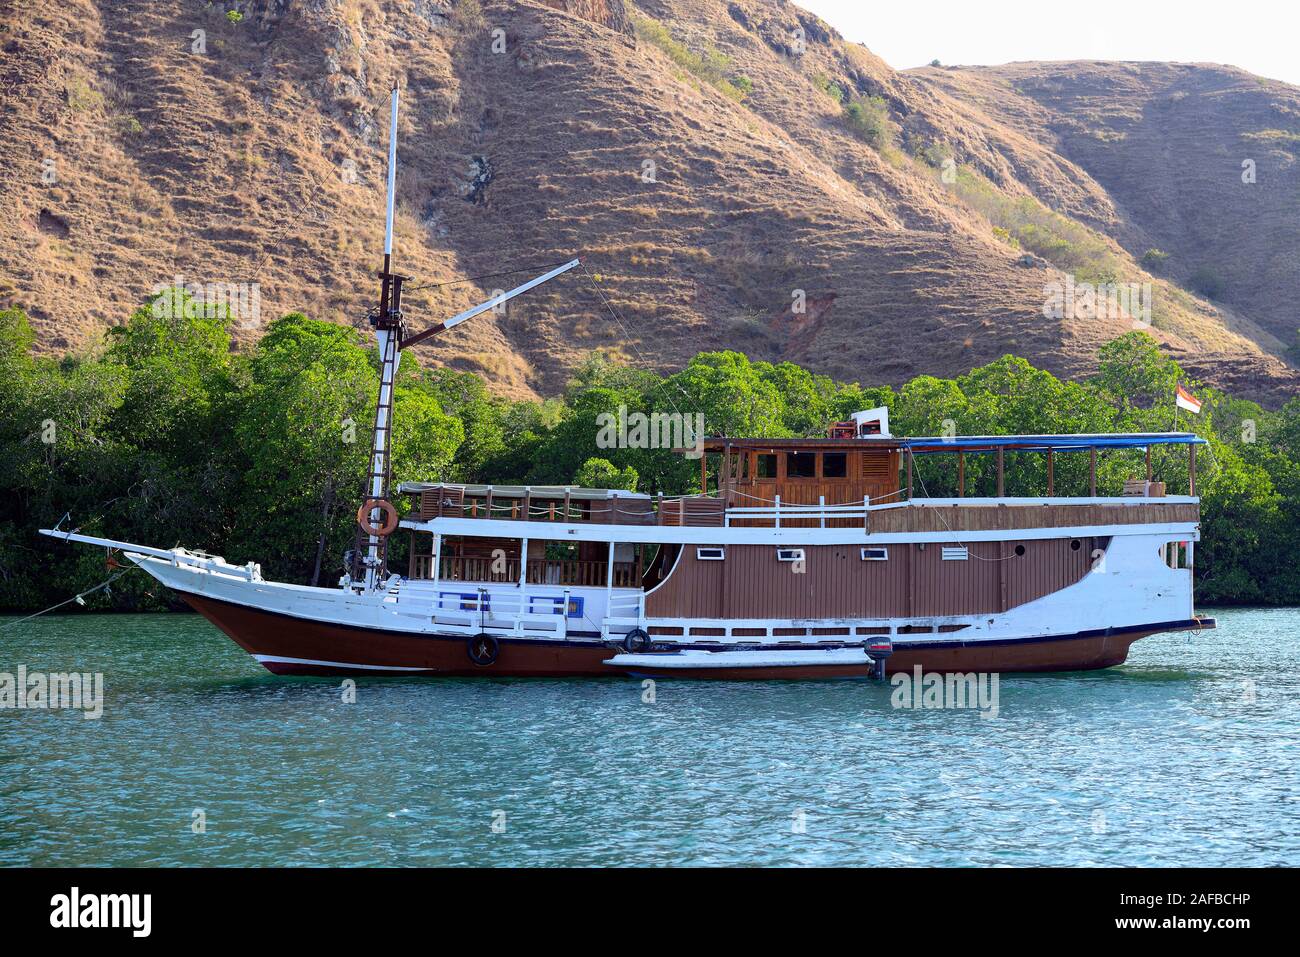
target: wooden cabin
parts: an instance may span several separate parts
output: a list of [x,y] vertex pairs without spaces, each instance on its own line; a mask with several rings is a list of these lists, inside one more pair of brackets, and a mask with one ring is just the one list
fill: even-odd
[[[899,442],[893,439],[835,438],[749,439],[706,439],[703,450],[716,456],[718,494],[727,508],[772,507],[778,500],[781,505],[862,505],[865,499],[873,504],[900,501],[899,478],[902,459]],[[840,524],[840,520],[829,520],[828,525]],[[752,524],[767,524],[771,522],[754,520]]]

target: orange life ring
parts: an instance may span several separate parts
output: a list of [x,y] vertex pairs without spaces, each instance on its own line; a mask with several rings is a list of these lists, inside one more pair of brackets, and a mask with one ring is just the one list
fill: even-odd
[[[388,536],[397,528],[399,520],[396,508],[389,502],[382,499],[367,499],[361,506],[357,513],[357,522],[367,534],[382,537]],[[369,518],[370,512],[376,508],[380,509],[385,517],[382,525],[376,526],[372,525]]]

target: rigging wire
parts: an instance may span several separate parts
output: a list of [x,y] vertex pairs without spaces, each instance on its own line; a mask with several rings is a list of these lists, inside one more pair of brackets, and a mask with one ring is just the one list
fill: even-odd
[[[594,277],[587,268],[585,262],[579,262],[579,268],[586,275],[597,295],[617,324],[622,332],[625,340],[636,353],[638,357],[647,368],[653,368],[653,364],[648,361],[646,357],[637,346],[629,330],[611,301],[607,298]],[[676,414],[682,414],[670,394],[664,395]],[[684,398],[689,401],[690,397],[679,384],[673,383]],[[656,388],[671,382],[671,378],[664,378]]]
[[[953,536],[953,540],[961,547],[967,549],[967,555],[981,561],[996,563],[1009,560],[1017,556],[1013,554],[995,558],[987,558],[974,553],[966,543],[962,542],[947,520],[943,513],[943,508],[936,509],[939,517],[947,529]],[[925,495],[927,500],[931,497],[920,474],[919,467],[914,472],[916,479]]]
[[96,586],[81,592],[55,605],[15,621],[7,623],[0,627],[11,628],[46,614],[71,603],[84,604],[84,598],[110,586],[112,582],[133,571],[137,570],[139,566],[133,566],[118,572]]
[[434,282],[405,287],[405,293],[423,289],[438,288],[453,285],[473,282],[525,272],[544,272],[566,264],[570,259],[544,265],[522,267],[515,269],[442,282]]

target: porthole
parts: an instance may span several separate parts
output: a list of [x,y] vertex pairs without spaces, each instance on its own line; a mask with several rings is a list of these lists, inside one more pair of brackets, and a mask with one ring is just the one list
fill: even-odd
[[1014,549],[1015,556],[1023,556],[1026,551],[1024,544],[1017,544]]
[[1071,541],[1070,546],[1071,550],[1076,551],[1081,548],[1081,542],[1076,539]]

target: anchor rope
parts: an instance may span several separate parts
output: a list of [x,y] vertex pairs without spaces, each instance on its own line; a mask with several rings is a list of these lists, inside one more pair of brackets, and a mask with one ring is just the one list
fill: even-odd
[[1,628],[11,628],[44,615],[57,609],[74,602],[83,603],[84,598],[108,587],[113,582],[132,571],[137,570],[139,566],[134,565],[113,575],[93,588],[83,591],[55,605],[15,621],[4,624]]

